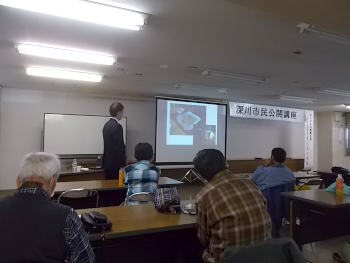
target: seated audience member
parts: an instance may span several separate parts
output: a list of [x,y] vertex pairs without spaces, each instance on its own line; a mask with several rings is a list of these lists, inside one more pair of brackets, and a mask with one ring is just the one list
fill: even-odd
[[[135,156],[137,163],[128,166],[125,170],[125,183],[128,187],[127,193],[127,197],[133,194],[142,192],[146,192],[153,193],[154,189],[158,188],[158,181],[161,173],[160,169],[152,164],[153,158],[153,151],[152,146],[148,143],[138,143],[135,148]],[[125,205],[133,205],[140,204],[141,202],[135,201],[128,201]],[[153,203],[151,202],[143,202],[142,203]]]
[[220,151],[213,149],[206,149],[197,153],[194,159],[194,166],[198,173],[206,179],[209,183],[204,186],[198,194],[196,203],[197,215],[197,221],[196,226],[199,239],[205,249],[203,255],[203,259],[205,263],[220,262],[221,255],[227,246],[245,246],[254,244],[261,241],[265,241],[271,239],[271,222],[265,204],[265,200],[257,186],[250,180],[232,174],[227,168],[227,164],[223,155]]
[[259,166],[253,174],[252,179],[258,186],[260,190],[264,190],[276,186],[289,183],[295,183],[296,180],[293,172],[287,167],[286,167],[284,163],[286,159],[286,151],[281,148],[273,148],[271,155],[271,159],[266,160],[264,165]]
[[75,211],[71,208],[51,201],[49,197],[53,196],[60,169],[60,162],[56,156],[42,152],[28,154],[22,161],[17,181],[18,188],[13,196],[8,196],[0,197],[0,214],[2,224],[0,224],[0,262],[6,262],[95,262],[95,257],[84,228],[82,222]]

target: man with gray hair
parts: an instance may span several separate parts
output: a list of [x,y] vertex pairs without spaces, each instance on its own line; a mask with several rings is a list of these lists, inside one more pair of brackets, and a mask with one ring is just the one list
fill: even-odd
[[49,196],[53,196],[55,187],[59,176],[60,166],[60,160],[54,155],[42,152],[27,154],[22,161],[17,181],[18,188],[13,196],[8,196],[0,197],[0,216],[2,224],[0,224],[0,254],[1,262],[77,262],[88,263],[95,262],[95,257],[84,229],[82,222],[75,211],[71,208],[51,201]]

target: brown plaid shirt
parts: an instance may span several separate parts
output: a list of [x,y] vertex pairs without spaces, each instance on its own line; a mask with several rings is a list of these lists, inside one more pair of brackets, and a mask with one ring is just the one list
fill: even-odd
[[258,188],[251,180],[242,178],[234,175],[229,171],[225,170],[216,175],[198,194],[196,203],[197,211],[197,221],[196,226],[199,239],[205,249],[203,256],[204,263],[215,262],[220,262],[220,257],[227,246],[237,245],[240,246],[250,245],[260,241],[264,241],[270,239],[271,229],[271,221],[265,203],[266,201]]

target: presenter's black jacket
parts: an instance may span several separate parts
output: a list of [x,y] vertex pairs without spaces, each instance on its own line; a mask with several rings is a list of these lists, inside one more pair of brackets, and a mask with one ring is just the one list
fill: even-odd
[[122,167],[126,166],[126,156],[125,145],[123,135],[123,128],[116,119],[110,118],[110,120],[106,122],[103,128],[104,149],[103,160],[103,169],[106,171],[110,171],[117,172]]

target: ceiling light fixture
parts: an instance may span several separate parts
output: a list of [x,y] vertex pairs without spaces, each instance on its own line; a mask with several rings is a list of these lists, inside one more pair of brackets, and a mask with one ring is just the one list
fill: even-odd
[[277,100],[284,101],[286,101],[302,103],[314,103],[316,99],[306,98],[300,97],[288,96],[284,95],[280,95],[274,98]]
[[214,71],[210,70],[206,70],[202,72],[202,76],[210,76],[222,78],[228,78],[236,80],[249,82],[258,83],[263,83],[267,80],[263,78],[254,77],[250,76],[240,75],[224,72]]
[[64,48],[57,48],[45,46],[41,46],[28,44],[18,44],[17,49],[19,53],[24,54],[38,56],[51,58],[63,60],[66,60],[82,62],[98,64],[107,65],[114,65],[115,60],[112,56],[93,53],[92,52],[71,50]]
[[304,33],[307,34],[312,35],[319,38],[341,44],[350,45],[350,37],[348,36],[343,35],[334,33],[324,30],[318,29],[314,26],[306,23],[302,23],[296,26],[299,28],[300,28],[300,33]]
[[133,30],[141,30],[149,14],[146,14],[113,6],[89,1],[79,0],[30,0],[32,1],[24,0],[0,0],[0,5],[2,5],[46,14],[72,19],[104,25],[123,28]]
[[316,90],[320,93],[328,94],[331,95],[346,96],[350,96],[350,91],[335,89],[323,88],[319,88]]
[[26,70],[27,75],[36,76],[54,78],[62,79],[75,80],[84,81],[95,82],[99,82],[101,81],[103,76],[101,75],[90,73],[71,71],[58,69],[44,68],[32,67],[28,67]]
[[345,107],[346,109],[350,109],[350,105],[346,105],[345,103]]
[[227,88],[223,88],[208,86],[199,85],[183,83],[178,83],[173,86],[177,89],[192,90],[205,92],[212,93],[218,93],[225,94],[229,93],[229,90]]

